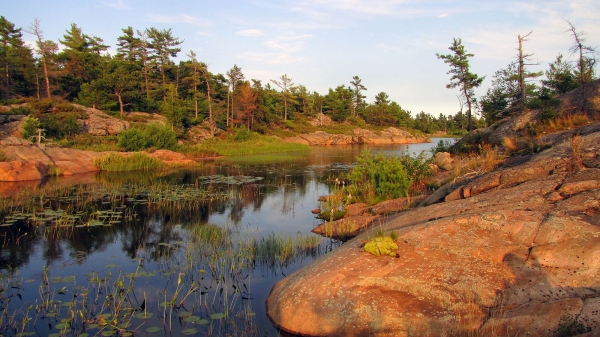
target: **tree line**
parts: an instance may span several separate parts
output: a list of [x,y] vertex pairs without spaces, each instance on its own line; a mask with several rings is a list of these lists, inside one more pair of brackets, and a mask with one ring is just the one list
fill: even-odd
[[[190,51],[185,60],[174,62],[181,52],[182,40],[174,36],[171,29],[150,28],[139,30],[129,27],[122,29],[122,35],[117,38],[115,56],[107,52],[109,47],[102,38],[84,33],[76,24],[72,24],[59,41],[45,40],[40,20],[35,19],[27,29],[19,28],[2,16],[0,20],[0,62],[4,75],[0,83],[0,100],[10,103],[19,98],[30,97],[41,99],[59,98],[120,115],[135,111],[163,114],[178,132],[183,133],[191,126],[204,123],[214,131],[216,127],[225,128],[244,126],[250,130],[265,133],[272,124],[285,125],[289,121],[300,122],[322,113],[339,122],[359,123],[363,121],[373,126],[392,126],[416,129],[428,133],[439,131],[458,134],[476,126],[482,126],[508,113],[521,102],[531,105],[534,100],[569,89],[593,76],[592,58],[583,55],[593,49],[580,44],[579,50],[586,61],[579,68],[571,66],[559,57],[547,74],[548,79],[540,89],[532,83],[518,84],[514,77],[517,71],[513,64],[494,75],[493,87],[478,102],[472,91],[485,79],[472,74],[468,67],[468,58],[474,56],[465,51],[460,39],[456,39],[450,49],[455,54],[437,56],[451,65],[452,82],[448,88],[461,87],[459,98],[461,109],[454,115],[446,116],[442,114],[436,117],[422,111],[414,115],[391,100],[385,92],[376,93],[374,103],[366,103],[364,93],[368,89],[356,75],[349,82],[330,89],[323,95],[295,83],[285,74],[266,83],[253,79],[247,79],[239,66],[235,65],[224,74],[210,72],[208,63],[199,60],[195,52]],[[36,41],[33,50],[23,42],[23,33],[29,33]],[[580,33],[571,25],[575,37],[582,39]],[[474,110],[479,110],[483,118],[474,117]],[[527,79],[536,75],[521,71]],[[523,85],[525,89],[521,95],[519,85]],[[463,113],[463,103],[468,109]]]
[[493,76],[492,85],[478,101],[473,90],[481,85],[486,76],[480,77],[470,70],[469,58],[475,56],[467,52],[460,38],[454,40],[449,49],[453,52],[449,54],[435,54],[438,58],[450,65],[451,82],[446,87],[450,89],[459,88],[460,92],[459,99],[461,107],[466,103],[468,124],[468,129],[473,130],[472,111],[477,108],[488,126],[498,120],[524,110],[536,108],[544,109],[549,116],[558,105],[557,96],[582,86],[581,110],[586,111],[587,97],[586,85],[595,79],[595,67],[597,59],[597,53],[596,48],[586,44],[585,32],[579,31],[570,21],[566,20],[568,27],[566,31],[573,38],[573,44],[568,51],[577,58],[574,63],[565,61],[561,52],[549,66],[549,69],[545,71],[546,78],[536,83],[530,80],[543,76],[544,72],[530,72],[526,67],[540,64],[532,62],[531,58],[534,54],[524,52],[524,44],[533,32],[517,36],[518,48],[514,60],[509,63],[506,68],[497,71]]

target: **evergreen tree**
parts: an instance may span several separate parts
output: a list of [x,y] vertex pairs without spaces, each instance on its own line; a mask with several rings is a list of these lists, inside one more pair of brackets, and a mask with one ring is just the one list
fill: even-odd
[[146,30],[146,34],[148,38],[147,46],[153,53],[153,58],[158,61],[163,87],[167,84],[166,79],[166,73],[167,69],[172,63],[169,57],[176,57],[181,50],[178,46],[184,42],[172,36],[171,29],[167,29],[159,30],[153,27]]
[[291,90],[294,85],[291,79],[287,77],[287,74],[285,74],[280,77],[280,81],[271,79],[271,82],[281,89],[281,96],[283,100],[284,104],[284,120],[288,120],[288,101],[293,101],[295,97],[292,93]]
[[235,64],[226,74],[229,80],[229,86],[230,90],[228,92],[227,101],[228,117],[227,124],[228,126],[232,123],[235,118],[235,113],[234,115],[235,110],[234,97],[235,91],[239,82],[244,80],[244,76],[241,69]]
[[26,47],[22,39],[22,28],[15,28],[14,24],[5,19],[3,16],[0,16],[0,66],[2,67],[4,78],[0,82],[0,98],[8,99],[14,97],[33,95],[33,79],[35,70],[33,57],[30,49]]
[[363,103],[362,105],[363,100],[366,96],[362,95],[361,92],[363,90],[367,90],[367,88],[361,83],[362,81],[358,76],[354,76],[352,81],[349,83],[353,86],[354,90],[354,102],[352,116],[357,116],[358,115],[358,111],[363,107]]
[[444,60],[444,62],[450,65],[452,69],[447,73],[452,75],[451,82],[446,86],[448,89],[459,87],[464,98],[467,104],[467,114],[469,122],[469,131],[473,130],[472,115],[472,106],[475,102],[475,99],[473,89],[480,86],[485,77],[479,77],[475,74],[470,72],[469,58],[475,55],[467,52],[462,44],[462,40],[454,38],[452,45],[448,48],[454,53],[445,55],[437,54],[438,59]]
[[547,79],[541,81],[543,85],[551,91],[553,95],[558,95],[567,92],[576,88],[581,84],[577,82],[577,78],[573,72],[573,66],[569,62],[563,61],[563,55],[559,54],[554,62],[550,64],[550,68],[545,73]]

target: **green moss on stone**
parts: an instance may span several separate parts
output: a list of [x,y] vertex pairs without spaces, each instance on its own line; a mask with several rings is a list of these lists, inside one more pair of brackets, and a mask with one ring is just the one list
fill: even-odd
[[367,242],[364,246],[364,250],[376,256],[387,255],[394,257],[396,256],[395,250],[397,250],[398,246],[390,236],[379,236],[374,238]]

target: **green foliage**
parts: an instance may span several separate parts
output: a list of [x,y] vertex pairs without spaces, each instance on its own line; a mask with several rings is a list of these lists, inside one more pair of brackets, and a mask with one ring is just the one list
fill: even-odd
[[428,158],[424,150],[418,156],[414,157],[409,155],[400,156],[400,160],[413,184],[412,187],[422,187],[425,180],[433,174],[430,164],[433,162],[433,158]]
[[410,187],[412,183],[411,179],[403,163],[403,159],[391,157],[380,154],[374,155],[365,150],[358,158],[356,165],[347,177],[351,184],[348,189],[355,199],[369,203],[375,203],[379,201],[407,196]]
[[32,137],[37,136],[38,132],[37,130],[41,127],[41,124],[38,118],[28,116],[26,117],[25,117],[22,123],[22,135],[24,139],[29,139]]
[[450,141],[446,140],[440,140],[436,146],[431,148],[430,150],[433,155],[434,155],[439,152],[449,152],[451,147],[451,145]]
[[150,147],[153,147],[159,149],[168,149],[173,150],[177,145],[177,139],[175,134],[169,127],[161,125],[157,123],[152,123],[140,128],[133,128],[120,132],[118,136],[118,141],[117,145],[128,151],[140,151]]
[[205,142],[196,147],[196,151],[202,151],[208,153],[213,153],[222,156],[246,156],[250,155],[274,153],[295,152],[306,152],[310,150],[309,145],[282,142],[279,138],[271,136],[264,136],[256,134],[253,139],[242,142],[237,142],[230,140],[213,139]]
[[123,131],[118,134],[118,141],[117,145],[122,148],[126,151],[140,151],[148,147],[148,141],[144,133],[141,129],[135,128],[131,128]]
[[366,243],[363,248],[365,251],[370,253],[376,256],[387,255],[394,257],[398,256],[395,251],[399,248],[394,239],[390,236],[377,236]]
[[170,127],[166,126],[156,123],[152,123],[145,126],[143,132],[145,136],[148,141],[148,146],[160,149],[174,149],[177,144],[177,138],[175,133]]
[[2,113],[4,114],[17,115],[29,115],[31,111],[30,110],[28,107],[24,106],[19,106],[17,107],[12,108],[6,113]]
[[45,130],[46,136],[52,138],[60,139],[77,133],[78,129],[77,121],[78,113],[74,112],[61,112],[59,113],[45,114],[38,116],[41,123],[41,128]]
[[241,142],[248,141],[254,138],[255,133],[251,131],[244,127],[240,127],[238,128],[237,128],[233,136],[233,140],[237,142]]
[[151,157],[143,153],[138,153],[125,157],[118,154],[111,154],[94,159],[94,165],[101,170],[114,172],[119,171],[126,171],[147,170],[159,168],[163,167],[164,165],[162,161],[156,158]]

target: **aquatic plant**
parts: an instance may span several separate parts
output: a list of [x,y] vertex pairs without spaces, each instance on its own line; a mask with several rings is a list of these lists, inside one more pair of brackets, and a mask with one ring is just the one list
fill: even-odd
[[118,171],[130,171],[156,169],[164,166],[163,162],[159,159],[151,157],[143,153],[137,153],[130,156],[124,156],[117,154],[110,154],[94,159],[94,165],[101,170],[113,172]]

